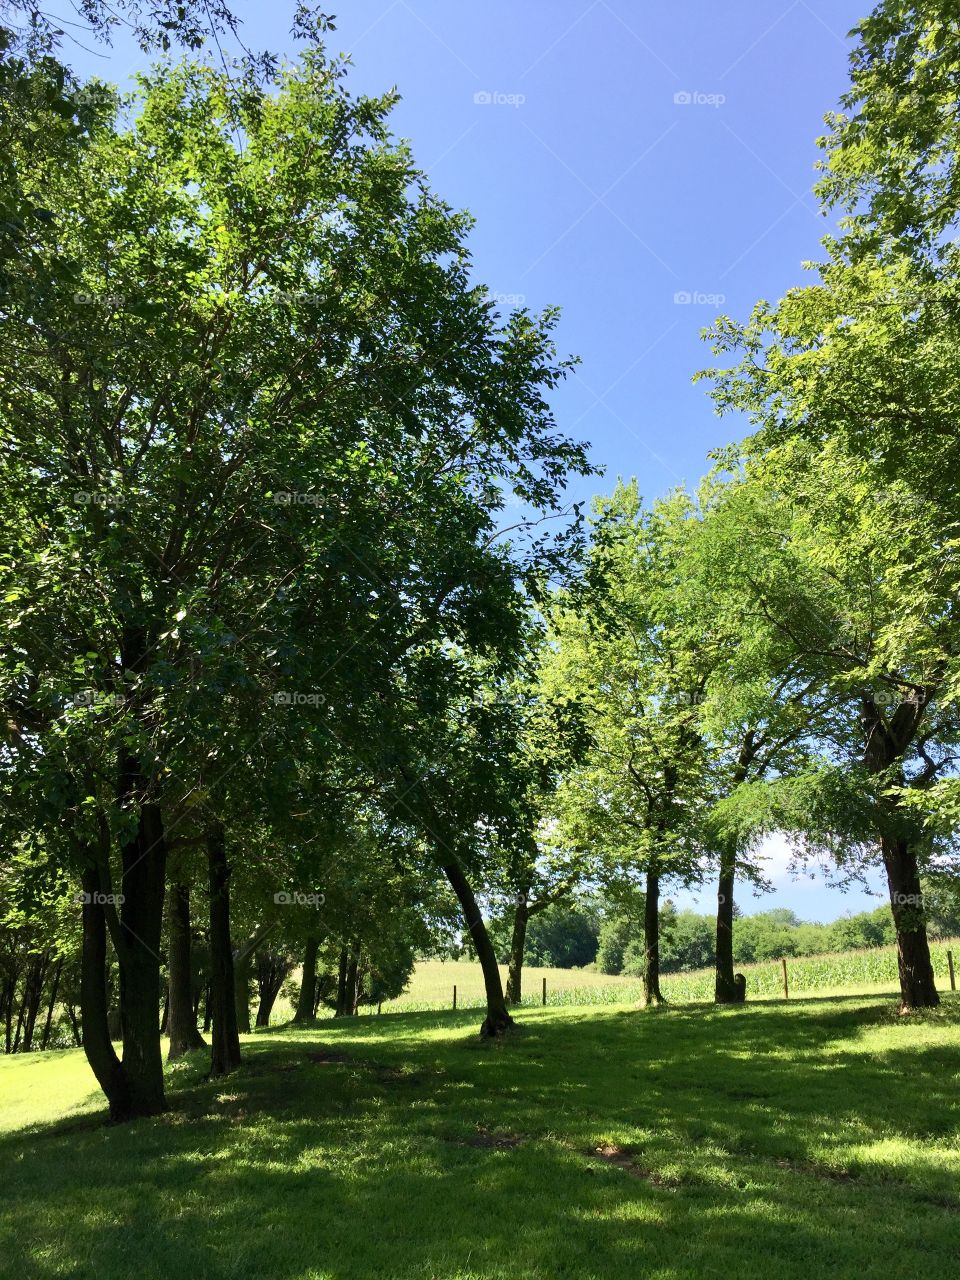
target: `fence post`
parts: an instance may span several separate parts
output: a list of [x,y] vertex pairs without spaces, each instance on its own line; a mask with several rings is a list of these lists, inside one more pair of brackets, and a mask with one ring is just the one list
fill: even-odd
[[781,957],[783,976],[784,999],[789,999],[789,993],[787,967],[786,956]]
[[951,991],[955,991],[956,987],[954,965],[952,950],[948,949],[946,954],[948,963],[950,984]]
[[542,981],[542,1003],[545,1007],[547,1003],[547,981],[545,976]]
[[456,1011],[457,1007],[457,988],[454,984],[453,991],[453,1010]]

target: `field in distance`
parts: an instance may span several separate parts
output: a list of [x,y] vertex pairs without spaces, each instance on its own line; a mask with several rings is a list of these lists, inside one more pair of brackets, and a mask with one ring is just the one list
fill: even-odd
[[[898,990],[896,949],[893,945],[786,959],[790,993],[843,994],[895,994]],[[547,981],[547,1005],[628,1004],[642,1000],[642,983],[635,977],[602,974],[593,970],[525,967],[523,974],[524,1005],[541,1004],[543,979]],[[479,1007],[483,1002],[483,980],[478,962],[470,960],[424,960],[417,963],[408,988],[398,999],[383,1003],[383,1011],[399,1012],[452,1007],[454,984],[457,988],[457,1007]],[[665,999],[677,1003],[710,1001],[713,997],[714,971],[708,968],[662,975],[661,986]],[[780,960],[770,960],[736,967],[747,976],[747,999],[776,997],[783,995],[783,972]],[[955,966],[960,970],[960,940],[952,939],[930,944],[937,985],[941,991],[950,989],[948,950],[953,952]],[[502,981],[506,983],[506,966],[501,966]]]

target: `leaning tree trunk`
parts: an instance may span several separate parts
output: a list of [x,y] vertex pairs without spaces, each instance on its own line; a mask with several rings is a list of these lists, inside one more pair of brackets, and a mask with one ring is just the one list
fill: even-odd
[[[131,1116],[148,1116],[166,1110],[160,1028],[160,957],[165,879],[166,850],[161,812],[157,804],[141,799],[135,836],[121,845],[122,899],[120,906],[118,959],[119,973],[119,995],[124,1071],[128,1082]],[[128,759],[123,765],[122,794],[131,799],[143,790],[146,782],[136,762]]]
[[207,843],[210,897],[210,995],[212,1034],[211,1077],[229,1074],[241,1065],[229,916],[229,868],[226,857],[225,832],[219,824],[209,835]]
[[296,1009],[293,1020],[294,1023],[304,1023],[313,1020],[316,1000],[317,977],[316,966],[320,942],[319,937],[310,935],[306,940],[302,970],[302,976]]
[[80,1000],[83,1050],[93,1073],[108,1102],[111,1120],[125,1120],[130,1114],[130,1101],[124,1068],[114,1049],[109,1032],[106,972],[106,947],[107,933],[102,898],[103,894],[99,872],[94,867],[83,870],[82,943],[80,985]]
[[526,896],[518,896],[514,917],[505,998],[508,1005],[518,1006],[522,1003],[522,975],[526,934],[530,912]]
[[441,867],[458,898],[483,974],[486,997],[486,1015],[480,1029],[481,1037],[499,1037],[515,1025],[506,1006],[500,974],[495,953],[473,892],[460,866],[454,862]]
[[659,956],[659,875],[655,866],[647,870],[645,895],[644,918],[645,959],[644,964],[644,1000],[646,1005],[664,1003],[660,987]]
[[881,849],[885,866],[896,933],[898,967],[903,1009],[934,1007],[939,1004],[927,937],[921,887],[916,857],[907,840],[885,834],[881,839]]
[[740,1000],[739,988],[734,973],[733,947],[734,893],[736,858],[733,849],[725,848],[721,851],[717,901],[716,934],[715,1001],[719,1004],[736,1003]]
[[169,988],[168,1021],[169,1041],[168,1060],[172,1061],[195,1049],[206,1048],[206,1043],[197,1028],[193,994],[189,887],[181,882],[170,885],[168,904],[168,923],[169,943],[168,954]]

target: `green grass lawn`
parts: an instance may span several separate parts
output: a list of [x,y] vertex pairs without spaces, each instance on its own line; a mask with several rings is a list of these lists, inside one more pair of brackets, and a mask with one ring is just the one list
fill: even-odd
[[739,1280],[955,1280],[960,1264],[960,999],[948,996],[939,1012],[899,1019],[890,999],[820,998],[726,1008],[686,1006],[641,1013],[628,1007],[525,1010],[520,1032],[502,1045],[479,1044],[476,1012],[404,1014],[332,1023],[304,1032],[273,1030],[246,1039],[246,1069],[224,1082],[203,1081],[203,1054],[171,1070],[169,1115],[110,1128],[77,1051],[0,1059],[0,1276],[20,1277],[320,1280],[555,1280],[730,1277]]

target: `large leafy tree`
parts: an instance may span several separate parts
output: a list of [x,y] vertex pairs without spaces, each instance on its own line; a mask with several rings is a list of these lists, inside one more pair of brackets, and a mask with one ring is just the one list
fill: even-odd
[[808,745],[817,748],[820,762],[774,790],[789,798],[778,819],[833,850],[843,865],[856,866],[865,849],[880,861],[886,873],[897,936],[902,1000],[906,1008],[937,1003],[926,935],[920,869],[949,854],[949,844],[918,816],[917,801],[956,767],[960,726],[954,690],[960,643],[956,605],[957,573],[954,538],[940,525],[940,506],[884,479],[884,468],[850,457],[836,441],[817,451],[799,442],[768,452],[748,466],[746,480],[732,488],[727,500],[741,513],[744,542],[741,557],[746,615],[757,609],[782,638],[810,682],[803,700],[810,717]]
[[[413,681],[442,691],[449,674],[442,647],[446,642],[508,654],[517,648],[526,596],[562,553],[540,539],[497,541],[496,514],[508,489],[533,506],[558,511],[565,475],[586,465],[582,450],[555,432],[544,394],[562,374],[550,341],[551,316],[500,318],[468,277],[467,220],[428,193],[405,147],[391,141],[385,120],[393,99],[352,98],[340,67],[313,50],[272,84],[240,83],[198,64],[159,69],[144,81],[122,124],[102,114],[70,165],[32,164],[28,137],[15,138],[17,171],[26,197],[45,206],[44,228],[2,319],[5,354],[14,363],[3,403],[6,624],[16,639],[3,675],[11,738],[9,764],[22,790],[54,775],[76,828],[77,859],[89,890],[86,1046],[116,1116],[155,1110],[164,1105],[156,1007],[169,810],[188,793],[204,799],[218,868],[211,898],[221,900],[227,880],[221,834],[229,831],[230,773],[287,755],[292,731],[275,726],[285,708],[322,707],[323,725],[301,738],[307,755],[327,740],[360,771],[382,775],[385,734],[400,727],[396,691]],[[120,960],[125,1059],[117,1063],[98,1007],[106,924]],[[115,888],[120,899],[116,921],[98,902]],[[79,763],[68,771],[65,741]]]

